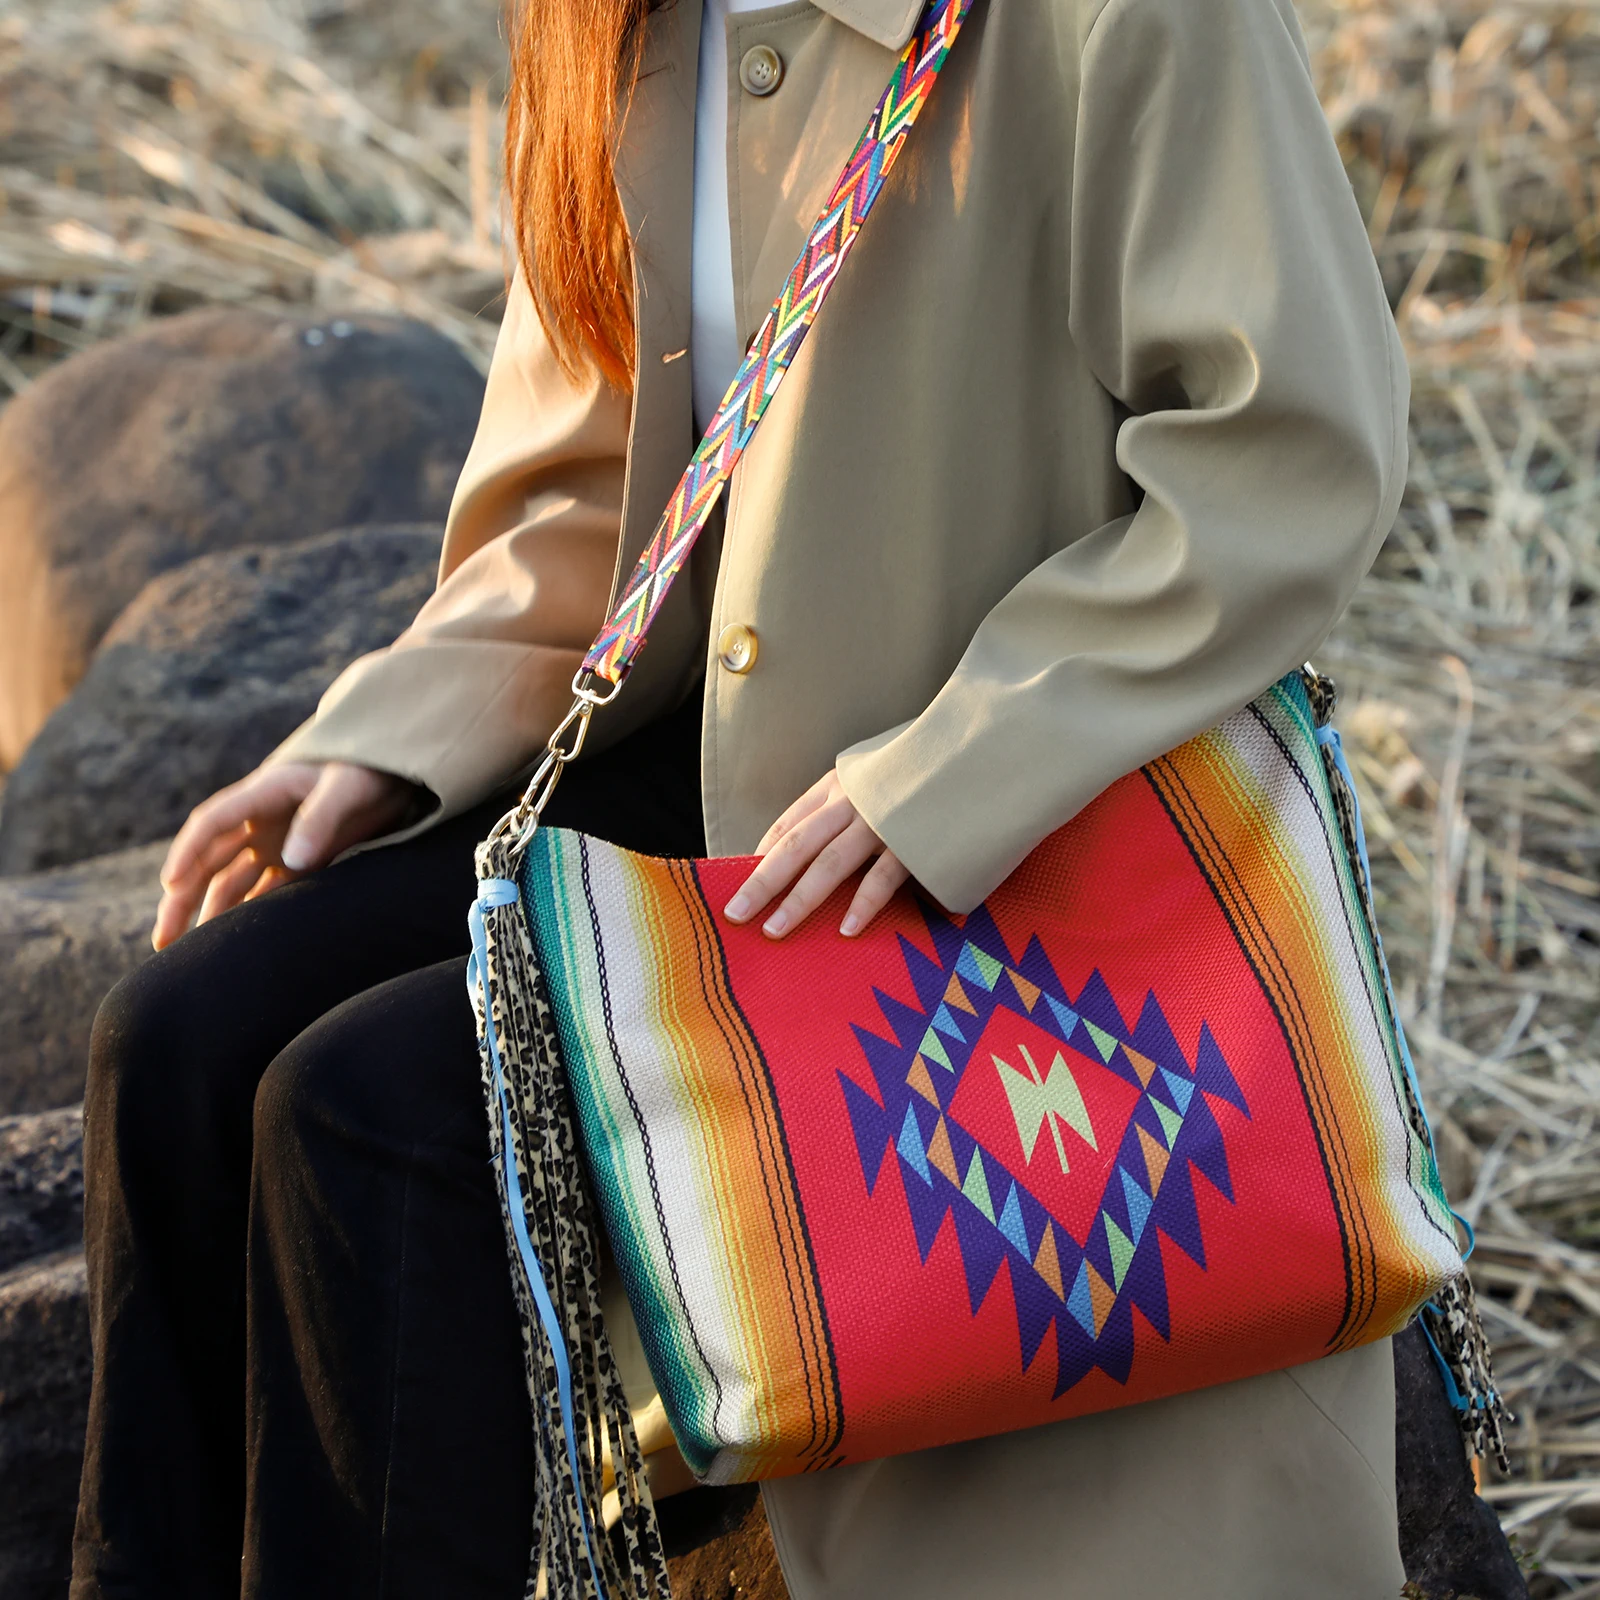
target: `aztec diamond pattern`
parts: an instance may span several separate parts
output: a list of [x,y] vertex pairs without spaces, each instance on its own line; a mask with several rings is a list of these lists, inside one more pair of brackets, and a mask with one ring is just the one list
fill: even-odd
[[895,70],[774,305],[770,309],[648,543],[581,666],[612,684],[621,683],[674,579],[683,566],[825,299],[932,89],[938,73],[973,0],[937,0],[903,51]]
[[[1053,1325],[1056,1331],[1058,1397],[1096,1368],[1125,1383],[1133,1363],[1135,1307],[1164,1339],[1171,1337],[1168,1300],[1159,1236],[1164,1235],[1203,1269],[1207,1262],[1192,1177],[1195,1170],[1231,1203],[1233,1194],[1223,1136],[1210,1102],[1222,1100],[1249,1116],[1244,1097],[1209,1029],[1202,1027],[1194,1063],[1185,1058],[1152,992],[1130,1029],[1098,972],[1070,999],[1037,938],[1014,960],[990,915],[981,908],[959,925],[926,911],[937,960],[901,937],[902,953],[920,1005],[913,1008],[875,989],[892,1040],[856,1026],[882,1104],[844,1073],[839,1073],[869,1194],[876,1186],[889,1148],[896,1153],[921,1257],[925,1261],[946,1218],[952,1216],[974,1315],[1007,1261],[1026,1369]],[[956,1101],[971,1074],[998,1074],[1020,1144],[1028,1180],[961,1120]],[[1069,1171],[1069,1144],[1107,1174],[1084,1237],[1076,1238],[1045,1199],[1043,1179]],[[1046,1066],[1022,1043],[1009,1062],[988,1048],[998,1014],[1020,1018],[1064,1048]],[[1115,1075],[1125,1123],[1096,1128],[1081,1087],[1097,1073]]]

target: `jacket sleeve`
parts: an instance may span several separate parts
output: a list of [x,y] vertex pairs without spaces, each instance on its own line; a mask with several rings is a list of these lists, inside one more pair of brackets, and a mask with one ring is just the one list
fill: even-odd
[[449,511],[437,589],[394,645],[356,660],[326,691],[315,714],[270,759],[344,760],[396,773],[429,790],[437,801],[425,824],[459,813],[491,794],[533,757],[571,701],[570,682],[602,618],[611,587],[620,526],[630,402],[596,375],[573,383],[559,369],[520,273],[513,282],[490,370],[480,422]]
[[1116,437],[1117,462],[1142,495],[1136,512],[1084,533],[1027,574],[984,619],[951,677],[920,717],[841,753],[839,777],[858,810],[933,895],[958,912],[978,905],[1038,844],[1113,781],[1229,715],[1310,654],[1333,626],[1392,523],[1403,486],[1408,388],[1403,356],[1361,219],[1311,82],[1304,44],[1287,0],[1110,0],[1086,34],[1071,172],[1070,332],[1097,379],[1127,413]]

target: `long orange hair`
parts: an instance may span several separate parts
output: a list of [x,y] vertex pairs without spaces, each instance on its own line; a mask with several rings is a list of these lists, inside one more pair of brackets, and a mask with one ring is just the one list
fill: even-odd
[[631,389],[635,359],[631,251],[615,183],[612,157],[617,130],[638,74],[644,17],[661,0],[509,0],[510,72],[506,142],[506,172],[517,255],[540,318],[560,362],[570,374],[592,366],[618,389]]

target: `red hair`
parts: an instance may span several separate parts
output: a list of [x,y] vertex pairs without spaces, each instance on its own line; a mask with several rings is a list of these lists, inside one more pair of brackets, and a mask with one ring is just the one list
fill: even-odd
[[517,256],[542,324],[565,371],[595,368],[618,389],[631,388],[635,361],[631,250],[612,169],[615,138],[638,74],[644,19],[655,0],[510,0],[511,73],[506,136],[506,170]]

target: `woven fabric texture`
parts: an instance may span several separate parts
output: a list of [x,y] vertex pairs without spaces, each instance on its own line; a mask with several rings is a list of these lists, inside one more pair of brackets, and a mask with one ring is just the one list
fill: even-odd
[[960,919],[904,896],[857,941],[836,935],[845,895],[778,948],[719,914],[751,863],[644,859],[577,834],[540,829],[521,864],[521,905],[534,931],[595,1192],[676,1437],[693,1469],[710,1482],[747,1481],[926,1447],[1166,1395],[1305,1361],[1394,1333],[1463,1266],[1397,1031],[1361,887],[1341,834],[1304,681],[1295,674],[1220,726],[1116,784],[1038,850],[986,905]]

